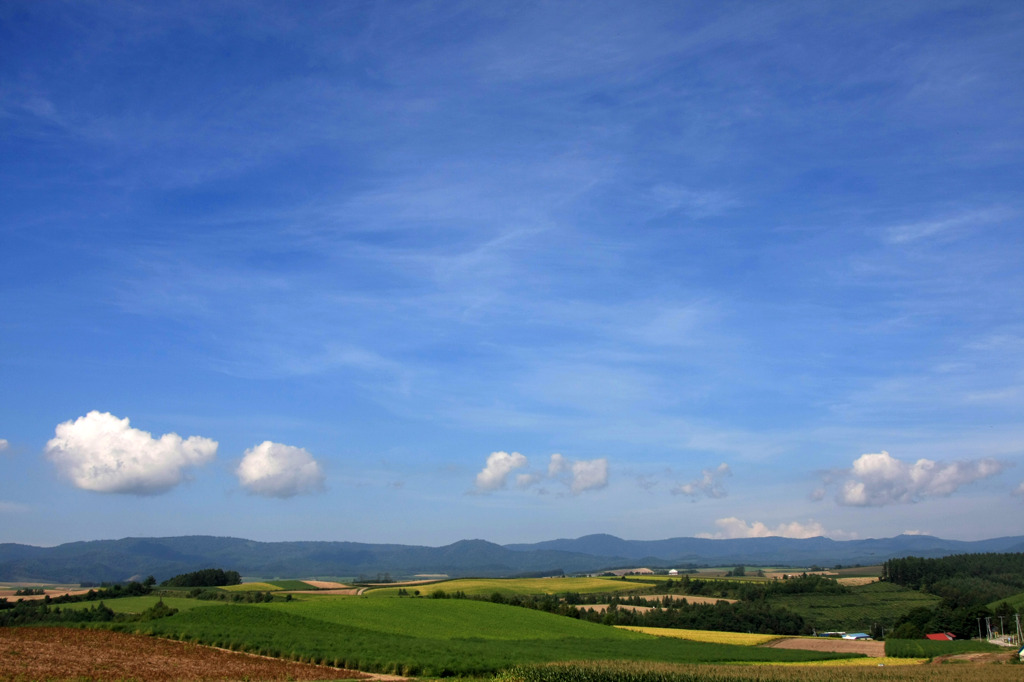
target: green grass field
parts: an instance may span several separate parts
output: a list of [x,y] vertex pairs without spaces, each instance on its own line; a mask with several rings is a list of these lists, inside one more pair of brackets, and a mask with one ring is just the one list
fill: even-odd
[[1009,603],[1014,609],[1017,612],[1024,610],[1024,592],[1002,599],[991,602],[987,606],[989,609],[994,611],[998,605],[1005,601]]
[[845,658],[832,654],[695,642],[650,636],[526,609],[475,601],[426,599],[379,599],[312,596],[290,602],[244,605],[197,602],[203,606],[153,621],[113,625],[116,630],[136,631],[273,656],[325,663],[370,671],[425,675],[484,675],[516,665],[577,660],[622,660],[679,663],[710,663],[793,662]]
[[539,578],[517,579],[458,579],[423,585],[375,588],[366,593],[370,596],[396,596],[399,589],[404,589],[411,594],[417,589],[423,597],[440,590],[446,593],[462,592],[470,596],[488,596],[496,592],[506,595],[535,595],[575,593],[599,593],[643,590],[656,584],[655,580],[643,581],[639,579],[623,580],[599,577],[593,578],[583,578]]
[[[148,595],[147,596],[125,597],[114,599],[103,600],[104,604],[116,613],[138,614],[152,607],[162,599],[158,596]],[[167,607],[185,611],[203,607],[212,603],[183,597],[162,597],[163,602]],[[95,606],[100,602],[77,602],[59,605],[60,608],[70,610],[87,609]]]
[[885,641],[885,652],[887,656],[898,658],[933,658],[938,656],[976,652],[993,652],[1004,651],[1002,647],[981,641],[936,641],[924,639],[904,640],[890,640]]
[[771,604],[789,609],[803,616],[816,630],[867,631],[873,623],[892,624],[898,617],[916,607],[922,606],[932,608],[941,601],[938,597],[907,589],[891,583],[877,582],[851,588],[849,594],[800,594],[772,596]]

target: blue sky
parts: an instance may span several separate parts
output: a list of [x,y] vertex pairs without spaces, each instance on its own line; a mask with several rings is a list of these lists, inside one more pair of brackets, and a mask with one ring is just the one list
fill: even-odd
[[0,541],[36,544],[129,536],[211,534],[266,540],[315,539],[442,545],[465,538],[526,542],[604,532],[634,539],[773,535],[866,538],[917,532],[964,540],[1019,534],[1024,506],[1024,6],[1017,2],[423,3],[104,2],[7,2],[0,10],[0,475]]

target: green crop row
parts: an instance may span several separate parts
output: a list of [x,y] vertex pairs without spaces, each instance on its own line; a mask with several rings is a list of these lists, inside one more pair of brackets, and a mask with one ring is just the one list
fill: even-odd
[[867,631],[873,623],[880,623],[889,627],[902,615],[917,607],[933,608],[941,600],[937,597],[889,583],[877,582],[851,588],[848,594],[820,594],[814,593],[772,596],[771,603],[776,606],[782,606],[800,615],[813,627],[819,630]]

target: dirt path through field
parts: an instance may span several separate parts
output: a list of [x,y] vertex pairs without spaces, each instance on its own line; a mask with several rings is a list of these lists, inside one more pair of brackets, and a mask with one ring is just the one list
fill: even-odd
[[777,639],[763,646],[784,649],[794,649],[823,652],[850,653],[857,653],[866,655],[870,657],[885,657],[884,642],[867,640],[849,640],[833,638],[800,638]]

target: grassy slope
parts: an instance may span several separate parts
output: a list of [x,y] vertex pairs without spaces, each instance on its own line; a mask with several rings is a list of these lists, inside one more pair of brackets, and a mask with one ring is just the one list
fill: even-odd
[[837,657],[829,654],[700,643],[654,637],[520,608],[473,601],[420,599],[319,598],[257,605],[210,605],[156,621],[128,624],[118,629],[137,630],[277,656],[298,657],[374,671],[390,671],[434,675],[450,673],[483,674],[518,664],[576,660],[643,660],[673,662],[803,661]]
[[986,606],[990,609],[993,610],[1004,601],[1008,602],[1017,612],[1024,610],[1024,592],[1017,594],[1009,597],[991,602]]
[[941,600],[937,597],[888,583],[875,582],[867,585],[850,588],[852,592],[843,595],[811,594],[783,595],[771,598],[771,604],[785,607],[803,616],[817,630],[866,631],[875,622],[891,625],[901,615],[918,606],[933,607]]

